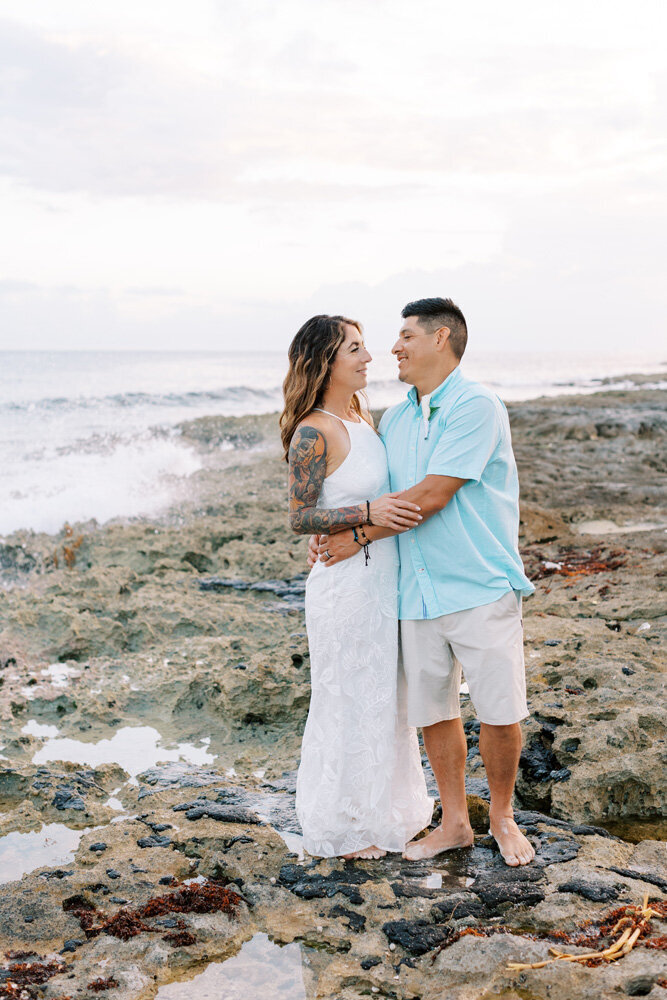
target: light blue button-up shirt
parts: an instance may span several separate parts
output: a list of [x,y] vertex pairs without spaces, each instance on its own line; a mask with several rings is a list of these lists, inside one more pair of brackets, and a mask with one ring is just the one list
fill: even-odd
[[431,619],[446,614],[491,603],[512,589],[527,597],[534,589],[525,574],[518,549],[519,487],[506,408],[499,397],[484,387],[465,378],[458,366],[430,396],[430,418],[427,425],[413,386],[404,402],[385,411],[379,426],[387,451],[392,492],[407,490],[429,474],[455,477],[467,480],[444,508],[418,527],[398,536],[400,556],[399,611],[400,619]]

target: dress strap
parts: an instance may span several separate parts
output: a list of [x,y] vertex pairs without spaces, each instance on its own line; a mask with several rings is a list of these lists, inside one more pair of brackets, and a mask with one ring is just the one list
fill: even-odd
[[318,412],[322,412],[326,414],[334,417],[340,421],[344,423],[356,424],[363,422],[362,420],[358,421],[352,421],[346,420],[329,411],[318,407],[312,408]]

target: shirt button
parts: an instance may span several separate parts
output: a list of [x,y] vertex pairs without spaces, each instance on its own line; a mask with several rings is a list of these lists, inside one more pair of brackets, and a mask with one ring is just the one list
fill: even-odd
[[415,544],[415,540],[416,541],[413,537],[411,540],[411,544]]
[[418,572],[421,573],[423,573],[424,572],[424,568],[419,568]]

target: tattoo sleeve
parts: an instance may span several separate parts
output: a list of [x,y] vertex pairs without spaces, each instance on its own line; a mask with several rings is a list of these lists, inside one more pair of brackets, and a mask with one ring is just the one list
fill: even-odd
[[325,436],[313,427],[303,426],[295,431],[289,450],[289,506],[291,528],[298,533],[328,533],[364,523],[366,516],[366,504],[330,509],[323,509],[316,506],[326,474],[326,458],[327,448]]

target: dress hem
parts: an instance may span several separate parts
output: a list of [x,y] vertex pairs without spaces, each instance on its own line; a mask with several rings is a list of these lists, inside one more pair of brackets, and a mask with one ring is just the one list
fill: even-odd
[[351,845],[345,847],[345,841],[335,852],[323,852],[317,849],[317,842],[309,841],[304,835],[303,844],[304,850],[313,857],[328,858],[338,857],[374,846],[389,853],[399,853],[403,851],[407,843],[411,840],[431,822],[435,804],[435,800],[429,800],[431,804],[428,813],[424,812],[425,822],[412,825],[407,829],[405,837],[400,847],[388,846],[389,841],[380,842],[384,837],[373,838],[369,833],[369,842],[362,847]]

